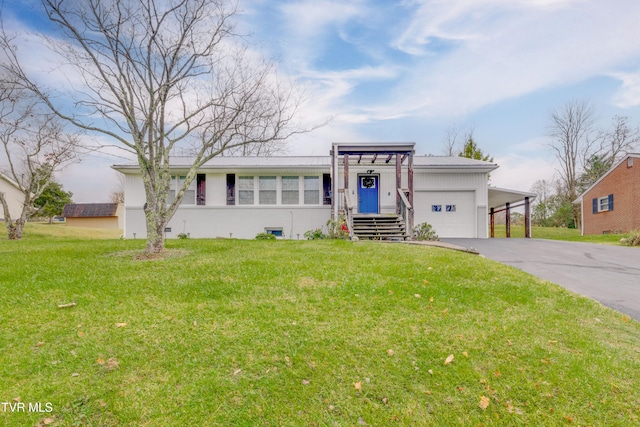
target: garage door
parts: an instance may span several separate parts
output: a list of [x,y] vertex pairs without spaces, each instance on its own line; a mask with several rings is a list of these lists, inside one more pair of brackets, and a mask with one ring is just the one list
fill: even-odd
[[451,238],[456,237],[472,238],[477,237],[476,228],[476,215],[475,192],[471,191],[414,191],[414,224],[418,224],[426,222],[432,225],[438,236]]

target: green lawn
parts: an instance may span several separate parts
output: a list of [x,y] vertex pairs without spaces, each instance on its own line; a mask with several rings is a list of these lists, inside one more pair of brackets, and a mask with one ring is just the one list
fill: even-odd
[[[576,229],[549,227],[532,227],[532,238],[585,242],[611,244],[620,244],[620,240],[625,234],[590,235],[582,236],[580,230]],[[511,226],[511,237],[518,238],[524,237],[524,226]],[[503,238],[506,234],[506,226],[503,224],[495,226],[495,238]]]
[[[50,405],[51,412],[33,413],[0,408],[0,425],[109,426],[428,426],[557,425],[626,426],[640,424],[640,325],[628,317],[513,269],[474,255],[431,247],[370,242],[306,241],[177,240],[168,242],[170,257],[148,260],[136,259],[145,244],[142,240],[88,240],[81,236],[49,238],[31,227],[25,240],[18,242],[0,241],[0,402]],[[58,304],[78,303],[66,309]]]

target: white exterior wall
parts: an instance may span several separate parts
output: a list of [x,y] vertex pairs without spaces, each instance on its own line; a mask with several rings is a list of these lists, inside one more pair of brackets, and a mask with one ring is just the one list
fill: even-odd
[[[437,234],[442,237],[488,238],[488,190],[486,173],[470,173],[452,172],[414,171],[414,224],[425,222],[432,224]],[[456,205],[456,212],[450,212],[446,211],[446,205]],[[442,206],[442,212],[432,212],[433,204]]]
[[[198,206],[180,207],[167,226],[172,230],[166,234],[168,238],[174,238],[181,233],[189,233],[191,237],[204,238],[231,237],[235,238],[252,239],[259,233],[265,232],[267,227],[272,228],[282,228],[284,238],[303,239],[306,231],[324,226],[330,217],[330,206],[295,207],[233,206],[216,207]],[[127,225],[125,237],[132,238],[135,232],[135,238],[146,238],[146,228],[143,210],[139,208],[126,208]]]
[[[331,205],[322,205],[322,172],[315,171],[311,172],[264,171],[237,171],[236,176],[255,176],[254,187],[255,205],[239,205],[238,189],[239,185],[236,177],[236,205],[227,206],[226,185],[227,173],[206,173],[206,206],[188,205],[181,205],[167,226],[172,231],[166,233],[168,238],[174,238],[181,233],[188,233],[195,238],[206,238],[229,237],[251,239],[268,228],[282,229],[284,238],[301,239],[306,231],[324,226],[331,216]],[[127,174],[125,181],[125,238],[146,238],[146,228],[143,207],[146,200],[141,175]],[[278,174],[289,176],[300,176],[300,205],[281,205],[281,179],[277,178],[277,205],[258,205],[259,190],[258,176],[282,176]],[[317,176],[319,180],[319,196],[317,205],[304,205],[304,176]]]
[[[24,195],[21,191],[12,184],[8,182],[0,176],[0,192],[4,193],[9,208],[9,212],[11,216],[14,220],[19,218],[22,210]],[[0,203],[0,219],[4,220],[4,210]]]
[[[324,226],[331,215],[330,206],[322,205],[322,187],[323,173],[329,173],[329,167],[309,169],[299,168],[283,168],[264,170],[218,170],[206,173],[206,206],[181,206],[168,225],[172,230],[166,237],[174,237],[181,233],[190,233],[191,237],[220,237],[253,238],[268,227],[281,228],[285,238],[303,238],[304,232]],[[414,173],[414,224],[425,222],[433,223],[440,237],[488,237],[488,191],[486,173],[446,169],[437,170],[415,168]],[[365,164],[359,165],[349,164],[349,190],[352,202],[357,206],[358,175],[373,169],[373,174],[379,175],[379,201],[381,213],[395,213],[396,199],[395,165]],[[126,174],[125,185],[125,237],[130,238],[143,238],[147,236],[142,208],[145,202],[145,196],[141,176],[137,174]],[[239,205],[239,181],[236,177],[236,205],[227,206],[226,177],[228,173],[234,173],[238,176],[254,176],[254,205]],[[258,176],[277,176],[277,205],[258,205]],[[281,176],[300,176],[300,205],[281,205]],[[303,176],[319,176],[320,198],[317,205],[303,205]],[[435,216],[431,204],[455,204],[457,209],[454,215],[447,215],[444,211]],[[339,167],[336,179],[338,189],[344,188],[343,167]],[[408,188],[407,166],[402,168],[402,188]]]

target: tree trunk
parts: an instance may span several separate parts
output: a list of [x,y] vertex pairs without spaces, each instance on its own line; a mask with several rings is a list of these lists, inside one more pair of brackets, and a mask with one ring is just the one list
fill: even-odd
[[14,222],[10,220],[7,220],[7,224],[8,238],[10,240],[21,240],[23,235],[24,221],[21,219],[19,219]]
[[147,236],[145,253],[162,253],[164,250],[164,230],[166,222],[159,213],[155,212],[151,209],[147,208],[145,212],[146,216]]

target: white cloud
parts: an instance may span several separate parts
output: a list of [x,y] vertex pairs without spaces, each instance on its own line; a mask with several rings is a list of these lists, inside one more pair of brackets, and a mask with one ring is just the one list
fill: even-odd
[[531,187],[535,181],[542,179],[550,180],[555,176],[556,172],[555,164],[549,160],[542,158],[528,156],[515,154],[510,154],[503,156],[498,156],[494,158],[494,162],[498,164],[499,168],[491,173],[491,185],[496,187],[512,189],[522,191],[530,191]]
[[621,108],[627,108],[640,106],[640,69],[636,73],[618,73],[612,74],[612,77],[619,79],[622,83],[621,87],[613,96],[612,101],[615,105]]

